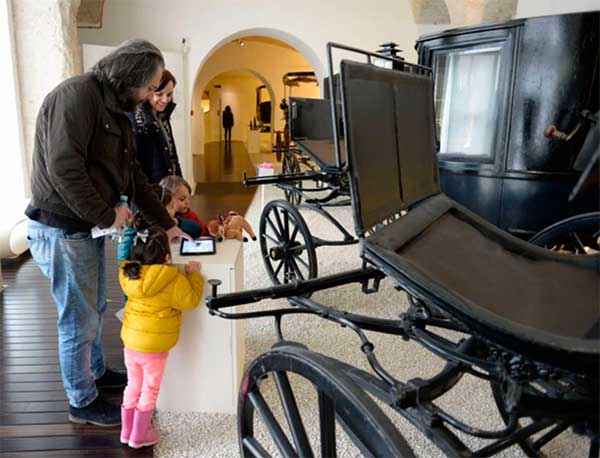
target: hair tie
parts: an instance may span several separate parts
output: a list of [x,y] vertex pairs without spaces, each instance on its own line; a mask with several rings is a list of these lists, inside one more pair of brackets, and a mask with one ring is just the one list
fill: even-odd
[[145,230],[138,232],[137,231],[133,241],[133,245],[136,246],[138,241],[139,240],[140,240],[145,244],[146,244],[148,239],[149,233],[148,229],[145,229]]

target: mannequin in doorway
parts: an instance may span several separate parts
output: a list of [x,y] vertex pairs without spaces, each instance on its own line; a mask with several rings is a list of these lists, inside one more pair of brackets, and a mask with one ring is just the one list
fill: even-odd
[[231,131],[234,124],[234,119],[233,112],[228,104],[223,111],[222,119],[222,123],[225,133],[225,142],[226,148],[231,148]]

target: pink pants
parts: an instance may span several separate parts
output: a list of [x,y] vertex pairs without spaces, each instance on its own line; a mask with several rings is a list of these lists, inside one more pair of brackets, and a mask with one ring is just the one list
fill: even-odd
[[159,392],[162,379],[167,360],[168,352],[152,353],[140,352],[125,348],[124,353],[125,364],[127,369],[128,382],[123,395],[123,407],[127,409],[136,408],[140,411],[146,412],[154,409]]

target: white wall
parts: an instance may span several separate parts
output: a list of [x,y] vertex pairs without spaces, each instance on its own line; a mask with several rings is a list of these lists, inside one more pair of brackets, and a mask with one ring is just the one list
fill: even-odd
[[17,62],[17,68],[24,139],[24,154],[27,179],[25,183],[27,194],[29,194],[29,173],[37,113],[46,94],[65,79],[79,73],[81,69],[81,58],[76,23],[76,14],[81,0],[12,0],[13,24]]
[[[230,106],[234,115],[234,126],[232,130],[232,141],[247,141],[247,136],[248,124],[254,117],[256,113],[256,88],[262,84],[262,82],[250,74],[245,75],[229,75],[225,74],[217,77],[210,81],[206,88],[209,92],[211,100],[211,110],[205,115],[209,128],[205,130],[206,142],[215,141],[219,141],[221,121],[221,117],[218,112],[219,104],[218,100],[220,99],[222,110],[228,105]],[[215,89],[213,85],[221,85],[221,89]]]
[[[0,259],[15,256],[27,249],[26,235],[23,230],[27,226],[22,222],[25,218],[23,212],[27,203],[25,198],[23,145],[22,128],[20,120],[20,106],[18,86],[16,78],[16,67],[11,5],[9,0],[0,0],[0,70],[0,85],[3,89],[3,109],[0,115],[1,124],[3,128],[3,158],[0,170],[0,194],[3,198],[1,207],[2,213],[0,219]],[[3,288],[3,280],[0,266],[0,292]]]
[[20,118],[21,112],[19,93],[16,75],[17,65],[14,55],[14,36],[11,18],[12,14],[10,0],[0,0],[0,50],[0,68],[4,70],[0,72],[0,87],[4,88],[2,123],[4,130],[3,152],[4,158],[0,174],[0,195],[12,197],[2,205],[3,217],[8,217],[7,213],[12,216],[18,212],[22,212],[25,199],[24,166],[22,126]]
[[[404,56],[409,60],[415,60],[414,44],[417,33],[408,0],[379,0],[375,4],[361,0],[305,0],[300,3],[290,0],[275,1],[271,0],[201,0],[106,0],[104,7],[103,25],[102,29],[80,29],[81,43],[114,45],[133,37],[146,38],[165,51],[175,51],[179,49],[182,38],[186,38],[189,49],[186,62],[187,68],[187,98],[191,101],[198,73],[213,52],[236,38],[252,35],[262,35],[282,40],[293,46],[305,57],[320,79],[326,75],[326,42],[333,41],[371,50],[377,49],[378,45],[391,40],[397,42],[405,51]],[[192,138],[192,145],[203,144],[198,138]],[[192,106],[196,113],[200,113],[199,103]],[[194,119],[191,126],[203,124]],[[254,54],[253,59],[261,58]]]
[[520,0],[518,3],[515,18],[521,18],[537,16],[562,14],[589,11],[596,11],[600,10],[600,0]]

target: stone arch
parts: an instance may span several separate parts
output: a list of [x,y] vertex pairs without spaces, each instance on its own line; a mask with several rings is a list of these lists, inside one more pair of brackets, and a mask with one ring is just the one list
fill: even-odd
[[286,31],[270,28],[252,28],[238,31],[222,39],[213,45],[210,50],[199,64],[194,82],[195,86],[202,69],[209,58],[225,44],[238,39],[248,36],[263,36],[279,40],[293,47],[306,58],[314,70],[319,81],[322,81],[326,75],[325,70],[315,51],[302,40]]
[[444,0],[410,0],[410,4],[416,24],[450,24],[450,16],[447,5]]
[[446,2],[450,16],[452,26],[458,27],[458,26],[500,21],[511,19],[515,16],[517,7],[518,0],[500,0],[492,2],[485,0],[446,0]]

